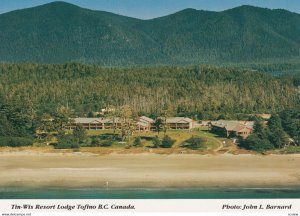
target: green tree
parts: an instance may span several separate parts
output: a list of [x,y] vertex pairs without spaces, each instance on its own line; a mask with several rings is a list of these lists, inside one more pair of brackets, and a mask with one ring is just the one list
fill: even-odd
[[153,148],[158,148],[161,144],[162,143],[158,136],[155,136],[152,140]]
[[9,135],[12,135],[18,137],[31,136],[34,134],[35,130],[34,126],[35,112],[34,107],[30,100],[26,101],[20,101],[12,100],[14,101],[4,103],[4,102],[0,103],[0,120],[3,124],[1,133],[12,133]]
[[136,137],[133,143],[133,146],[137,147],[142,146],[141,138],[140,137]]
[[256,118],[255,117],[254,122],[253,132],[257,134],[262,134],[264,130],[264,124],[262,119],[260,118]]
[[277,148],[282,148],[289,143],[288,137],[286,133],[283,130],[283,129],[278,128],[271,132],[270,140],[273,145]]
[[198,137],[194,137],[194,136],[185,141],[179,146],[192,149],[197,149],[202,147],[205,142],[205,139]]
[[55,127],[54,120],[51,115],[47,114],[48,113],[44,113],[40,115],[39,115],[36,120],[36,134],[39,139],[44,139],[47,141],[51,140],[53,136],[53,132],[54,134],[56,131]]
[[158,135],[161,130],[161,128],[163,124],[163,120],[161,118],[157,118],[154,123],[155,129],[157,131]]
[[258,136],[258,134],[254,134],[256,133],[252,134],[246,139],[245,143],[245,147],[250,150],[253,150],[258,152],[262,152],[273,149],[274,147],[274,145],[267,139],[263,139]]
[[8,120],[6,116],[2,115],[0,115],[0,136],[9,136],[13,135],[13,127],[9,121]]
[[171,148],[176,141],[176,140],[171,139],[171,137],[167,135],[165,135],[161,143],[160,147],[165,148]]
[[[128,118],[128,116],[130,117],[131,115],[129,111],[125,109],[128,109],[124,107],[120,108],[123,110],[121,111],[128,112],[123,115],[120,111],[116,106],[111,105],[106,108],[107,112],[105,113],[105,117],[112,120],[113,126],[113,139],[115,139],[116,129],[117,129],[116,126],[116,120],[119,116],[120,117],[124,119]],[[121,129],[123,129],[122,127]]]
[[270,142],[277,148],[281,148],[288,144],[288,136],[284,130],[282,126],[282,123],[280,118],[278,114],[273,114],[269,120],[268,122],[268,126],[270,130]]
[[300,107],[298,106],[296,107],[287,109],[281,112],[280,115],[282,123],[282,125],[286,133],[292,137],[299,146],[300,144]]
[[59,106],[58,108],[57,106],[56,112],[54,114],[54,120],[56,131],[63,130],[64,130],[65,125],[66,125],[70,122],[70,118],[73,116],[74,112],[74,110],[70,108],[68,107],[70,106]]
[[120,111],[121,126],[122,136],[122,140],[124,140],[127,138],[129,142],[132,135],[136,128],[136,123],[133,118],[133,113],[131,107],[127,105],[123,105],[125,106],[120,107]]
[[91,118],[95,117],[93,112],[91,111],[89,112],[88,113],[87,117],[90,118]]
[[86,131],[84,127],[82,125],[78,124],[78,126],[77,124],[73,131],[73,135],[75,139],[76,139],[78,143],[82,143],[86,138]]
[[171,113],[171,108],[167,105],[165,104],[162,110],[163,124],[163,128],[164,136],[165,138],[168,127],[167,120]]

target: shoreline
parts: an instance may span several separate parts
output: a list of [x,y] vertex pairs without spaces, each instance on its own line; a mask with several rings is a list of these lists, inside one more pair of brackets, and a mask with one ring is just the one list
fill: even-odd
[[130,190],[134,191],[151,190],[155,191],[156,190],[166,191],[179,190],[177,189],[184,190],[272,190],[276,191],[285,190],[300,190],[300,185],[280,186],[273,185],[265,186],[258,186],[260,185],[252,186],[198,186],[198,185],[182,187],[178,186],[162,187],[157,187],[149,185],[139,186],[141,187],[130,185],[132,186],[115,186],[109,187],[93,185],[79,185],[75,186],[53,185],[27,185],[23,184],[21,185],[3,185],[5,186],[0,185],[0,193],[12,189],[35,189],[33,190],[47,189],[76,190],[105,190],[109,191],[120,190]]
[[162,155],[149,153],[139,154],[115,154],[101,155],[81,153],[60,153],[12,152],[0,152],[0,172],[6,177],[0,179],[0,188],[11,187],[31,187],[38,188],[51,187],[74,188],[177,188],[243,188],[295,188],[300,187],[300,154],[292,155],[258,155],[244,154],[240,155],[222,154],[213,155],[179,154]]
[[215,187],[211,188],[209,187],[201,188],[197,187],[193,188],[189,187],[190,188],[150,188],[146,187],[140,188],[99,188],[85,187],[77,188],[55,187],[15,187],[1,188],[0,186],[0,199],[51,199],[281,199],[296,199],[300,198],[300,187],[278,188],[279,187],[267,188],[241,188]]

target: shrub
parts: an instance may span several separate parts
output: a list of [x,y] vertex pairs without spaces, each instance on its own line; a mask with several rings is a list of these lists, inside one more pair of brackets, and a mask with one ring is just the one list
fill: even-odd
[[91,147],[92,145],[93,137],[89,137],[87,138],[81,143],[80,144],[81,147]]
[[160,139],[159,140],[158,136],[155,136],[152,140],[153,148],[158,148],[162,143]]
[[112,146],[113,142],[112,140],[103,140],[105,141],[101,141],[99,146],[103,147],[107,147]]
[[71,148],[74,149],[79,149],[80,148],[80,144],[76,142],[74,142],[71,144]]
[[0,146],[2,147],[6,146],[13,147],[30,146],[32,145],[34,140],[32,138],[22,137],[0,137]]
[[101,139],[97,137],[93,137],[91,142],[91,146],[94,147],[99,147],[101,144],[102,139],[101,141]]
[[121,138],[120,134],[106,133],[105,134],[101,134],[96,137],[100,138],[102,140],[110,140],[108,139],[118,141],[122,141],[122,136]]
[[300,153],[300,146],[289,146],[285,148],[281,151],[284,153],[289,154],[295,154]]
[[57,149],[73,149],[80,148],[80,147],[79,143],[74,142],[72,143],[64,142],[60,142],[56,144],[55,147]]
[[180,146],[183,147],[193,149],[197,149],[203,146],[201,145],[206,141],[202,138],[198,137],[191,137],[191,138],[183,142]]
[[172,147],[172,146],[176,141],[177,140],[172,140],[170,136],[166,135],[166,137],[165,135],[161,143],[160,147],[164,148],[168,148]]
[[59,138],[58,142],[55,146],[56,149],[67,149],[80,148],[80,146],[77,139],[75,138],[71,135],[64,135]]
[[140,137],[136,137],[133,143],[133,146],[139,147],[137,146],[142,146],[141,138]]
[[63,142],[59,142],[55,145],[55,149],[67,149],[71,148],[71,144]]
[[94,147],[108,147],[112,145],[114,141],[110,138],[105,140],[99,137],[93,137],[91,142],[91,146]]

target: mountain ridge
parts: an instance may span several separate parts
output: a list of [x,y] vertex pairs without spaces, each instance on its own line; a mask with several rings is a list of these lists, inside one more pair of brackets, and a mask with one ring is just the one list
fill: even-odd
[[272,11],[284,11],[286,12],[295,14],[300,15],[300,13],[290,11],[286,9],[280,8],[273,9],[262,7],[250,5],[244,4],[246,5],[242,5],[235,7],[219,11],[206,10],[202,9],[188,8],[183,9],[173,13],[160,16],[154,18],[146,19],[137,18],[112,12],[110,12],[102,10],[94,10],[89,8],[85,8],[74,4],[62,1],[55,1],[47,3],[44,4],[31,7],[24,8],[22,9],[18,9],[2,13],[0,13],[0,16],[6,14],[15,12],[20,11],[34,9],[45,7],[56,7],[67,6],[75,8],[87,10],[95,12],[103,12],[112,14],[120,16],[127,17],[134,19],[143,20],[150,20],[159,18],[172,15],[178,13],[185,11],[190,11],[207,12],[211,12],[220,13],[234,10],[247,9],[260,9]]
[[120,15],[109,12],[86,9],[66,2],[58,1],[39,6],[0,14],[0,28],[5,30],[0,32],[0,62],[62,63],[72,61],[91,63],[108,66],[150,64],[189,64],[235,62],[253,62],[262,60],[269,61],[276,59],[286,60],[293,58],[300,59],[300,15],[286,10],[278,9],[269,9],[246,5],[218,12],[192,9],[188,8],[166,16],[145,20]]

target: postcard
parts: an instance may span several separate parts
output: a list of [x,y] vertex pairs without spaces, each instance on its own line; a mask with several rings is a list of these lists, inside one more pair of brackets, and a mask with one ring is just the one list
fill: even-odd
[[300,2],[292,0],[265,1],[247,0],[242,1],[194,0],[66,0],[62,1],[44,0],[0,0],[0,216],[87,215],[234,215],[299,216],[300,212]]

